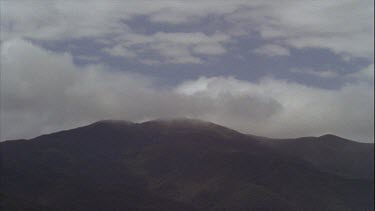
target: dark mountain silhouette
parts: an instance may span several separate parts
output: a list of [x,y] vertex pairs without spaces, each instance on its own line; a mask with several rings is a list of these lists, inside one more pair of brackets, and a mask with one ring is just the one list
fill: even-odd
[[[1,147],[2,166],[1,170],[2,180],[0,195],[3,210],[78,210],[82,211],[109,210],[153,211],[160,210],[203,210],[212,211],[273,210],[284,211],[373,210],[373,178],[368,175],[367,169],[371,169],[373,151],[373,145],[353,142],[333,136],[284,140],[267,140],[254,136],[246,135],[213,123],[187,119],[173,119],[171,120],[157,120],[140,123],[134,123],[123,121],[102,121],[83,127],[42,136],[29,140],[17,140],[2,142]],[[349,159],[362,161],[360,168],[357,162]],[[356,149],[351,152],[351,145]],[[318,154],[321,149],[323,154]]]
[[308,137],[295,139],[271,140],[263,139],[262,143],[277,150],[286,154],[300,158],[311,163],[319,169],[323,171],[334,173],[349,178],[355,178],[372,179],[374,176],[374,151],[373,144],[355,142],[329,134],[318,137]]

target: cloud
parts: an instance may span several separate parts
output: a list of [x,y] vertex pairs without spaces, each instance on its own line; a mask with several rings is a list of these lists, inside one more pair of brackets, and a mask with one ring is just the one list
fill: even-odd
[[246,36],[251,32],[258,32],[265,41],[271,42],[275,40],[284,45],[299,49],[314,48],[327,49],[339,55],[372,59],[374,54],[373,47],[368,47],[374,45],[373,37],[374,35],[374,2],[370,0],[360,2],[352,0],[336,1],[267,1],[262,4],[241,9],[234,13],[227,15],[227,19],[235,26],[231,29],[236,33]]
[[110,3],[103,1],[93,0],[91,1],[52,1],[47,3],[24,1],[2,1],[1,12],[1,38],[5,40],[16,38],[28,37],[36,39],[49,40],[71,39],[84,38],[102,37],[115,34],[122,34],[128,30],[127,26],[120,21],[131,18],[131,13],[126,11],[125,4],[121,4],[114,2]]
[[82,55],[78,55],[74,58],[80,61],[92,63],[97,62],[101,59],[97,56],[92,56]]
[[263,46],[262,46],[254,50],[254,53],[261,55],[272,56],[289,56],[290,54],[290,53],[289,49],[286,48],[279,45],[272,44],[268,44]]
[[[162,59],[161,63],[203,63],[201,56],[213,56],[222,54],[226,52],[223,44],[229,39],[227,35],[214,34],[210,36],[200,32],[173,32],[169,33],[161,31],[153,34],[135,34],[126,22],[140,15],[147,15],[151,21],[163,20],[168,22],[182,20],[188,20],[190,16],[205,16],[208,11],[214,12],[214,8],[208,9],[213,3],[205,3],[205,8],[200,4],[195,4],[180,2],[152,1],[129,1],[119,2],[94,0],[77,2],[67,1],[55,1],[44,4],[32,3],[25,1],[7,1],[2,3],[1,12],[1,37],[3,41],[16,38],[28,38],[45,41],[81,39],[91,39],[109,45],[101,50],[109,55],[117,57],[133,58],[140,54],[144,57],[151,54]],[[153,58],[143,58],[147,61]],[[165,11],[166,17],[161,16]]]
[[149,80],[140,77],[127,75],[114,72],[104,72],[105,67],[97,66],[88,66],[81,69],[73,64],[72,57],[68,54],[57,54],[37,47],[28,42],[21,40],[11,40],[2,44],[2,75],[1,82],[2,138],[19,137],[28,137],[46,132],[58,128],[73,127],[83,123],[87,123],[95,119],[107,116],[111,116],[112,111],[118,111],[121,103],[115,96],[127,89],[133,90],[132,95],[127,97],[135,97],[140,91],[139,87],[146,89]]
[[73,63],[72,56],[67,53],[59,54],[41,48],[21,39],[16,39],[2,43],[1,48],[2,67],[1,88],[1,140],[17,138],[28,138],[45,133],[75,127],[93,122],[102,119],[119,119],[138,120],[181,116],[198,115],[212,108],[212,102],[198,97],[193,99],[168,91],[159,90],[153,86],[153,82],[150,78],[117,70],[110,70],[105,66],[99,65],[77,66]]
[[218,55],[226,53],[226,49],[221,45],[216,43],[209,43],[198,45],[194,47],[193,48],[193,52],[197,54],[206,55]]
[[254,3],[244,0],[224,1],[226,0],[208,1],[210,0],[200,1],[194,0],[192,1],[176,1],[166,2],[160,1],[162,8],[155,11],[149,14],[149,21],[157,23],[180,24],[185,24],[191,22],[195,22],[209,15],[218,15],[229,14],[236,11],[239,8],[244,5],[253,5]]
[[352,73],[347,75],[348,78],[352,78],[363,81],[368,81],[372,83],[374,83],[374,64],[371,64],[365,68],[354,73]]
[[[125,36],[119,38],[119,44],[112,48],[105,48],[104,51],[114,56],[133,57],[139,56],[142,57],[148,57],[144,54],[152,54],[156,57],[159,57],[159,63],[177,63],[184,64],[188,63],[199,64],[204,62],[200,56],[213,56],[223,54],[226,52],[224,45],[232,39],[227,35],[216,33],[209,35],[200,32],[188,33],[179,32],[173,33],[159,32],[154,34],[146,35],[134,33],[130,33]],[[139,60],[144,63],[147,63],[152,60],[147,58]]]
[[136,54],[130,50],[125,46],[119,45],[117,45],[111,48],[103,48],[102,50],[112,56],[117,57],[132,58],[136,57]]
[[[256,110],[262,118],[239,118],[234,115],[226,115],[221,112],[208,114],[206,119],[223,124],[244,132],[260,135],[282,138],[281,137],[315,136],[327,133],[332,133],[356,140],[373,142],[374,138],[374,134],[373,130],[374,124],[373,115],[374,99],[373,84],[363,83],[349,83],[336,90],[323,89],[292,82],[270,78],[266,78],[256,83],[244,81],[229,77],[215,77],[207,78],[203,77],[197,80],[185,82],[178,87],[176,92],[191,96],[205,96],[217,102],[223,95],[240,96],[249,96],[256,97],[258,102],[265,101],[274,102],[271,104],[276,105],[274,112],[264,112]],[[254,110],[250,105],[247,112],[242,110],[243,115]]]
[[374,135],[373,109],[374,105],[373,84],[360,81],[347,83],[337,90],[323,89],[283,80],[268,78],[255,82],[240,80],[233,77],[202,77],[195,80],[186,81],[176,86],[162,89],[155,86],[153,79],[145,76],[129,73],[122,70],[114,70],[102,65],[75,66],[69,53],[58,54],[41,48],[21,39],[14,39],[2,43],[1,48],[2,67],[1,88],[1,140],[17,138],[30,138],[41,134],[75,127],[103,119],[122,119],[136,121],[157,118],[180,117],[193,117],[216,122],[244,132],[273,137],[293,137],[331,133],[361,141],[373,141]]
[[[163,24],[175,26],[174,30],[169,31],[173,37],[185,37],[188,41],[192,40],[187,36],[176,34],[183,31],[189,35],[200,36],[193,33],[203,33],[203,29],[195,29],[189,26],[196,24],[212,27],[216,25],[209,20],[221,20],[222,24],[213,30],[237,40],[240,36],[251,37],[258,33],[265,42],[272,43],[276,41],[284,47],[302,49],[310,48],[327,49],[344,58],[351,57],[365,58],[372,60],[374,53],[373,46],[374,28],[374,4],[372,0],[357,1],[353,0],[307,1],[299,1],[295,0],[287,1],[249,1],[243,0],[221,1],[202,0],[198,1],[142,1],[138,0],[118,1],[109,1],[92,0],[88,1],[55,1],[42,4],[26,1],[3,1],[1,9],[1,40],[7,40],[17,38],[30,38],[44,40],[80,39],[84,38],[105,41],[111,43],[115,53],[123,50],[117,51],[115,45],[123,45],[122,41],[114,41],[134,33],[128,22],[139,16],[144,16],[151,26],[159,26],[154,35],[144,34],[146,39],[157,39],[157,36],[172,37],[164,33]],[[198,54],[209,55],[218,55],[227,52],[222,42],[190,46],[196,50],[186,49],[187,42],[182,45],[167,45],[165,42],[150,49],[147,45],[137,46],[145,51],[152,50],[161,53],[163,57],[168,57],[175,52],[183,56],[188,56],[187,59],[169,57],[168,61],[180,63],[199,63],[201,58],[191,55],[192,51]],[[286,55],[287,50],[277,50],[274,45],[272,50],[264,50],[268,52]],[[171,42],[178,41],[173,38]],[[154,36],[159,31],[159,35]],[[181,43],[181,39],[177,43]]]
[[290,71],[294,73],[303,74],[309,75],[322,78],[335,78],[339,77],[339,74],[337,72],[330,70],[316,70],[309,68],[292,68]]

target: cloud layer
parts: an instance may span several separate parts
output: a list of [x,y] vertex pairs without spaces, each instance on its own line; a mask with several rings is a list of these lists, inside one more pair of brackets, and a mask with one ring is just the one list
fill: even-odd
[[[327,49],[336,54],[346,58],[361,58],[372,59],[374,54],[373,48],[369,47],[374,45],[373,36],[374,4],[372,0],[357,1],[353,0],[307,1],[292,0],[258,1],[237,0],[227,1],[196,0],[188,1],[165,1],[161,0],[149,1],[132,0],[122,1],[51,1],[47,3],[38,3],[27,1],[2,1],[1,20],[1,39],[5,40],[15,38],[30,38],[42,40],[87,39],[99,40],[108,44],[103,50],[113,56],[131,57],[140,56],[140,60],[149,61],[148,55],[161,56],[164,63],[201,63],[204,56],[212,56],[224,54],[227,48],[226,41],[235,41],[242,37],[259,37],[269,44],[256,51],[268,55],[289,55],[288,48],[297,49],[315,48],[320,49]],[[162,28],[166,26],[183,26],[174,32],[167,33],[162,29],[155,33],[144,30],[137,31],[133,30],[129,23],[136,17],[145,17],[145,23],[151,26],[158,25]],[[200,25],[200,31],[195,31],[193,25]],[[209,30],[211,25],[223,25]],[[221,23],[212,22],[208,20],[219,20]],[[129,54],[129,48],[134,52]]]
[[[374,1],[336,0],[319,1],[277,0],[264,1],[258,0],[213,0],[170,1],[160,0],[146,1],[138,0],[116,1],[91,0],[73,1],[59,0],[45,2],[0,0],[1,78],[1,140],[17,138],[29,138],[45,133],[79,126],[103,119],[122,119],[139,121],[156,118],[181,117],[198,118],[222,124],[247,133],[275,137],[294,137],[332,133],[357,140],[370,142],[374,140],[373,99],[374,63]],[[162,82],[170,84],[161,87]],[[330,89],[321,87],[335,87]]]
[[72,56],[68,53],[55,53],[44,49],[22,39],[11,39],[1,44],[2,67],[1,84],[1,140],[20,138],[30,138],[41,134],[74,127],[104,119],[123,119],[137,121],[156,118],[177,117],[192,117],[216,122],[244,132],[273,137],[292,137],[332,133],[360,141],[373,141],[374,114],[373,75],[367,75],[367,70],[358,71],[358,75],[346,77],[356,78],[335,90],[312,87],[289,81],[266,77],[256,82],[240,80],[233,77],[203,77],[193,80],[189,80],[175,86],[164,88],[155,86],[153,78],[112,69],[107,66],[99,65],[78,66],[73,63]]

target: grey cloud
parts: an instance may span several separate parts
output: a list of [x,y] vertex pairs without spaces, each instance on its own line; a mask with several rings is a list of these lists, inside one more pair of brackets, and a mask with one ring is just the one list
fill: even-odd
[[203,45],[198,45],[193,48],[193,52],[198,54],[209,55],[218,55],[223,54],[227,51],[226,50],[222,45],[218,44],[201,44]]
[[290,50],[282,46],[273,44],[268,44],[263,46],[262,46],[254,50],[254,53],[262,55],[271,56],[289,56],[290,54]]
[[324,78],[337,78],[339,76],[338,72],[337,72],[330,70],[316,70],[308,68],[292,68],[290,71],[294,73],[301,74],[305,74],[317,77]]
[[[1,82],[1,140],[16,138],[26,138],[63,129],[71,128],[103,119],[123,119],[137,121],[156,118],[177,117],[192,117],[216,122],[247,133],[276,137],[292,137],[332,133],[360,141],[373,141],[374,137],[373,127],[374,103],[373,84],[360,77],[356,82],[348,82],[339,89],[335,90],[323,89],[283,80],[267,78],[254,83],[230,77],[203,77],[182,83],[175,87],[161,89],[154,86],[152,79],[141,75],[132,74],[100,65],[77,66],[73,63],[72,56],[67,53],[58,54],[41,48],[21,39],[7,40],[1,44],[2,73]],[[188,43],[199,43],[208,38],[199,34],[200,40],[175,38]],[[371,67],[363,71],[368,72]]]
[[357,72],[346,75],[346,77],[351,78],[353,78],[362,81],[366,81],[372,83],[374,83],[374,64],[370,64],[370,65],[361,70],[357,71]]
[[[1,113],[2,127],[1,140],[17,138],[29,138],[41,134],[74,127],[103,119],[123,119],[137,121],[156,118],[177,117],[186,117],[203,118],[207,116],[215,116],[217,112],[222,112],[229,116],[239,116],[240,109],[255,117],[260,114],[251,111],[258,108],[266,109],[269,105],[272,112],[274,106],[262,101],[257,102],[259,98],[253,97],[249,98],[243,97],[223,96],[220,102],[203,96],[190,96],[176,92],[173,88],[162,90],[155,88],[152,80],[146,77],[119,71],[108,70],[108,67],[97,65],[79,67],[74,64],[69,54],[57,54],[43,49],[23,40],[18,39],[2,43]],[[248,106],[248,110],[244,107]]]
[[227,15],[227,19],[231,21],[234,25],[233,32],[240,35],[247,36],[248,31],[256,31],[267,41],[279,40],[282,44],[301,49],[306,48],[319,48],[328,49],[341,56],[360,57],[371,59],[373,56],[373,47],[368,47],[374,45],[373,38],[374,2],[369,0],[360,2],[352,0],[346,0],[343,1],[268,1],[256,6],[250,6],[249,9],[242,9],[235,13]]
[[1,14],[2,39],[7,39],[24,37],[28,37],[38,39],[49,40],[70,39],[86,37],[101,37],[113,34],[122,34],[129,29],[120,21],[130,19],[131,13],[126,11],[126,5],[114,2],[110,3],[105,1],[94,1],[51,1],[42,3],[26,1],[2,1]]
[[[223,112],[218,112],[217,116],[209,118],[219,123],[235,128],[244,132],[250,132],[260,135],[276,137],[285,137],[315,136],[327,133],[332,133],[356,140],[373,142],[374,136],[373,128],[374,126],[373,113],[374,99],[373,84],[360,82],[356,83],[348,83],[337,90],[332,90],[306,86],[301,84],[280,80],[270,78],[266,78],[256,83],[242,81],[234,78],[216,77],[207,78],[203,77],[197,80],[189,81],[182,84],[177,88],[177,92],[192,96],[197,95],[202,95],[216,100],[224,93],[229,93],[236,96],[255,96],[258,100],[262,99],[268,101],[271,106],[259,113],[262,118],[246,118],[242,121],[233,115],[223,117]],[[250,106],[249,109],[256,112],[258,109],[253,110]]]
[[109,48],[103,48],[102,50],[112,56],[118,57],[131,58],[135,58],[136,56],[136,54],[126,47],[126,46],[119,45]]
[[[373,53],[373,34],[374,7],[372,0],[362,1],[349,0],[341,1],[249,1],[243,0],[221,1],[151,1],[96,1],[55,1],[44,4],[38,4],[27,1],[3,1],[1,9],[1,39],[5,40],[15,38],[26,37],[45,40],[89,38],[113,43],[111,47],[124,44],[120,39],[134,33],[126,22],[137,16],[145,16],[153,23],[171,24],[178,25],[197,22],[210,15],[220,18],[229,22],[228,26],[216,29],[223,34],[231,35],[233,40],[240,36],[250,36],[259,33],[265,41],[272,43],[277,40],[280,44],[299,49],[310,48],[324,48],[344,57],[358,57],[372,59]],[[198,62],[200,58],[187,55],[186,43],[182,44],[181,40],[176,40],[177,34],[173,34],[172,40],[181,44],[173,46],[171,52],[177,49],[181,56],[191,56],[185,61],[180,58],[174,58],[169,55],[170,51],[157,46],[156,41],[165,44],[166,39],[157,39],[152,42],[156,45],[142,45],[146,50],[154,50],[163,56],[168,57],[167,61],[181,63]],[[191,40],[188,35],[183,38],[189,41],[189,46],[195,48],[196,53],[207,55],[217,55],[225,52],[225,46],[219,40],[215,43],[199,43],[200,47],[191,45]],[[154,39],[158,36],[143,36],[144,39]],[[159,32],[168,40],[170,36]],[[123,51],[115,51],[117,55],[121,55]],[[129,43],[135,40],[128,40]],[[198,35],[189,34],[197,37]]]
[[[230,42],[230,37],[226,35],[215,33],[217,34],[207,35],[201,32],[191,33],[171,33],[159,32],[154,34],[148,35],[130,33],[117,39],[120,44],[119,44],[111,48],[106,48],[102,50],[114,56],[127,57],[133,58],[137,56],[142,57],[146,51],[146,53],[154,52],[157,55],[162,56],[158,63],[193,63],[198,64],[204,62],[198,55],[212,56],[222,54],[226,52],[224,44]],[[146,64],[150,59],[139,59]]]
[[[92,0],[88,1],[53,1],[41,4],[28,1],[1,1],[1,24],[1,140],[12,138],[27,138],[54,131],[78,126],[102,119],[123,119],[137,121],[148,119],[182,116],[198,118],[216,122],[244,132],[275,137],[292,137],[332,133],[361,141],[374,141],[373,99],[373,64],[366,68],[344,76],[349,79],[337,90],[323,89],[283,80],[266,78],[253,83],[231,77],[203,77],[163,90],[155,86],[153,80],[145,76],[133,74],[101,65],[76,66],[71,55],[67,53],[58,54],[43,49],[23,40],[29,38],[43,41],[77,39],[89,39],[106,46],[101,51],[113,56],[128,58],[150,65],[170,63],[177,64],[203,64],[206,58],[226,54],[229,45],[244,37],[260,36],[266,44],[257,49],[252,49],[255,53],[274,56],[289,55],[289,49],[321,48],[327,49],[345,58],[358,57],[373,61],[373,1],[356,1],[352,0],[336,1],[250,1],[246,0],[220,1],[203,0],[197,1],[112,1]],[[152,24],[173,26],[170,31],[159,28],[152,32],[143,34],[136,32],[128,25],[128,21],[142,15]],[[194,28],[185,31],[184,26],[201,22],[208,16],[223,20],[224,25],[207,33]],[[319,77],[334,77],[336,72],[307,68],[290,70],[298,74],[307,74]],[[96,62],[95,58],[81,57]]]

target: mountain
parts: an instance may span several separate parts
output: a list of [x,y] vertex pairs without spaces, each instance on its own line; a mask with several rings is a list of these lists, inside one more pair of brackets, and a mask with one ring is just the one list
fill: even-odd
[[[368,151],[373,154],[373,144],[364,145],[332,136],[283,140],[272,140],[243,134],[222,126],[198,120],[184,119],[171,119],[169,120],[155,120],[142,123],[133,123],[125,121],[101,121],[83,127],[41,136],[30,140],[14,140],[0,143],[2,162],[1,174],[2,182],[0,193],[3,210],[75,210],[79,211],[120,210],[142,211],[171,210],[221,211],[264,210],[292,211],[373,210],[374,179],[354,171],[372,168],[372,159],[362,155]],[[354,160],[366,161],[359,169],[355,161],[339,160],[347,154]],[[320,148],[326,157],[319,158]],[[355,151],[350,151],[351,146],[356,147]],[[338,154],[330,156],[329,152]],[[336,148],[342,145],[346,147]]]
[[348,178],[358,178],[369,179],[374,178],[374,151],[373,144],[356,142],[329,134],[318,137],[309,137],[293,139],[271,140],[264,139],[261,143],[286,154],[300,158],[311,163],[320,170],[333,173]]

